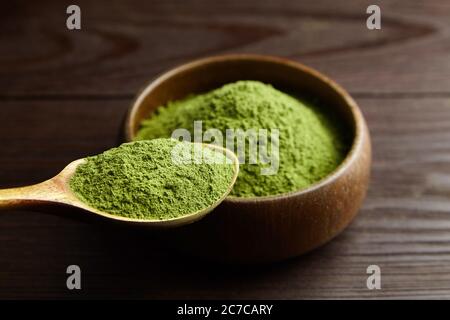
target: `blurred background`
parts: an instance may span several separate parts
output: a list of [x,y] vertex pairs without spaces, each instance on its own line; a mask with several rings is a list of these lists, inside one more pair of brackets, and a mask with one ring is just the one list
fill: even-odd
[[[55,1],[12,1],[2,4],[0,17],[0,188],[31,184],[51,177],[72,160],[103,151],[120,143],[121,126],[126,112],[137,92],[156,75],[178,64],[202,57],[227,53],[253,53],[283,56],[315,68],[334,79],[350,92],[362,109],[372,135],[374,158],[369,194],[359,215],[347,230],[327,245],[305,256],[272,265],[243,267],[216,265],[173,253],[151,235],[87,223],[52,215],[15,211],[1,212],[0,220],[0,298],[256,298],[279,299],[324,298],[450,298],[450,2],[445,0],[339,1],[255,1],[189,1]],[[69,291],[66,287],[66,267],[75,263],[82,268],[82,291]],[[373,264],[381,266],[382,290],[368,290],[366,268]],[[372,3],[381,7],[381,31],[366,28],[367,8]],[[66,9],[71,3],[81,7],[81,30],[68,30]]]

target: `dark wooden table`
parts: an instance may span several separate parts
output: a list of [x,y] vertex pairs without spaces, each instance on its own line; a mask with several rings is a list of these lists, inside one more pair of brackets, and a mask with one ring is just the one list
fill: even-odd
[[[374,148],[372,179],[368,197],[359,215],[347,230],[327,245],[305,256],[269,266],[249,268],[213,265],[175,254],[147,235],[70,219],[64,216],[22,211],[6,211],[0,213],[0,298],[108,298],[450,298],[450,2],[445,0],[345,1],[244,1],[94,1],[76,1],[82,11],[82,31],[70,31],[65,28],[66,8],[72,1],[16,1],[3,4],[0,15],[0,188],[36,183],[52,176],[74,159],[98,153],[119,143],[121,123],[135,93],[155,75],[179,63],[207,55],[246,52],[285,56],[314,67],[335,79],[355,97],[368,121]],[[365,24],[368,4],[380,4],[382,11],[382,30],[369,32]],[[66,290],[66,266],[77,263],[82,269],[82,291]],[[366,267],[372,264],[380,265],[382,275],[382,290],[366,289]]]

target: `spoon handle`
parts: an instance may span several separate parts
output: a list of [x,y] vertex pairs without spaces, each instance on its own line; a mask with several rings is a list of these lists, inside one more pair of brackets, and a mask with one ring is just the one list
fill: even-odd
[[29,207],[51,202],[57,202],[63,196],[63,192],[61,192],[53,180],[48,180],[34,185],[7,189],[0,189],[0,210],[5,209]]

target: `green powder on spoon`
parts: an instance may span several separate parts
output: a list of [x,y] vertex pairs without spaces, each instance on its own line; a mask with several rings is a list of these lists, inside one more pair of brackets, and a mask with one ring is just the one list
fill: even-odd
[[186,142],[181,142],[171,139],[155,139],[155,140],[127,143],[96,156],[88,157],[85,163],[78,166],[70,181],[70,188],[81,201],[101,211],[120,216],[137,219],[162,220],[179,217],[205,209],[214,204],[226,194],[231,184],[234,174],[234,167],[225,154],[207,147],[201,147],[203,158],[201,163],[189,162],[187,158],[180,157],[174,162],[174,152],[176,146],[180,155],[194,155],[194,144]]
[[272,175],[261,175],[261,169],[265,165],[261,163],[251,164],[247,154],[244,163],[241,162],[239,175],[231,195],[245,197],[276,195],[305,188],[327,176],[342,162],[348,150],[348,146],[338,120],[319,110],[317,106],[284,93],[266,84],[255,81],[239,81],[203,94],[193,95],[181,100],[171,102],[158,108],[155,114],[141,124],[135,140],[144,140],[171,136],[175,129],[184,128],[194,135],[194,121],[202,121],[202,130],[217,129],[225,134],[227,129],[277,129],[279,133],[279,167],[277,173]]

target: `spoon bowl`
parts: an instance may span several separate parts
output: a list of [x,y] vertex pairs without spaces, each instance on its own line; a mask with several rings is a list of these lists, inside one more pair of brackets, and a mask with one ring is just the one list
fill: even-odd
[[201,144],[205,147],[223,153],[226,157],[232,161],[234,174],[226,191],[218,200],[208,207],[201,210],[178,217],[164,220],[136,219],[111,214],[92,207],[78,199],[71,189],[69,185],[70,180],[79,165],[85,163],[86,159],[79,159],[74,161],[69,164],[58,174],[54,177],[46,181],[34,185],[0,190],[0,210],[4,209],[23,208],[38,208],[43,206],[52,205],[68,206],[77,208],[101,218],[126,224],[160,228],[169,227],[175,227],[189,224],[202,218],[209,213],[221,203],[230,193],[237,178],[239,170],[239,161],[234,153],[224,148],[218,146],[206,144]]

